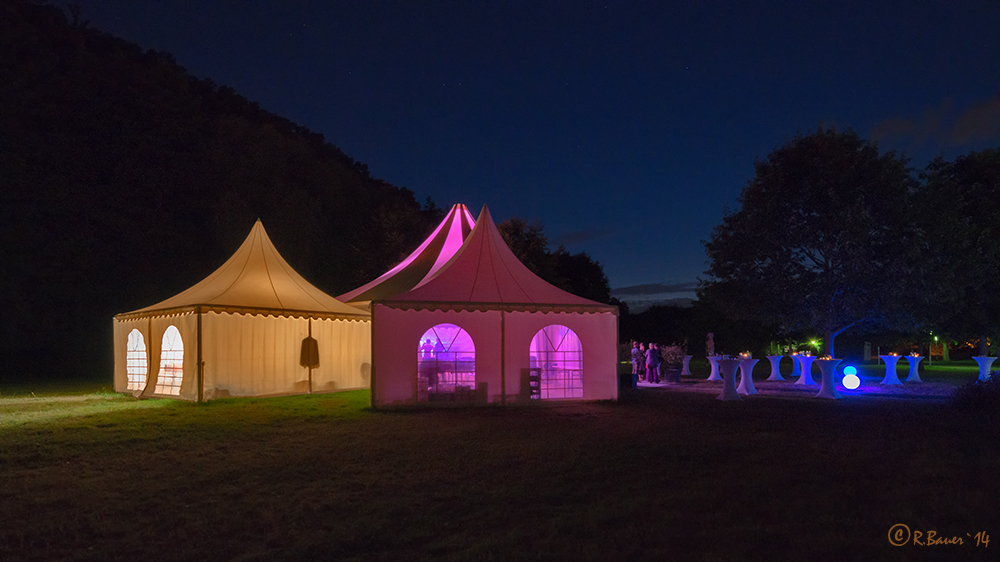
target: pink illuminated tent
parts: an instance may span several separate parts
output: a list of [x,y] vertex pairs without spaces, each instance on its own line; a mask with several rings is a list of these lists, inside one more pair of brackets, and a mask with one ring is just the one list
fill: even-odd
[[372,301],[372,402],[375,407],[419,404],[426,402],[477,402],[504,403],[522,401],[562,399],[591,400],[617,398],[617,307],[572,295],[544,281],[529,270],[510,252],[485,205],[476,225],[456,255],[435,274],[407,292]]
[[370,376],[370,314],[332,298],[302,278],[278,253],[258,219],[244,243],[228,261],[201,282],[163,302],[114,317],[115,390],[143,396],[169,396],[192,401],[234,396],[262,396],[368,388]]
[[422,285],[435,275],[459,249],[475,225],[473,218],[465,205],[455,204],[450,210],[444,219],[424,242],[403,261],[378,278],[363,286],[337,297],[340,301],[367,308],[369,302],[390,297]]

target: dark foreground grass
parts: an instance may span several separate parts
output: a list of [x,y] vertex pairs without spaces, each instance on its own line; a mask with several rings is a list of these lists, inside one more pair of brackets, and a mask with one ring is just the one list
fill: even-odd
[[[46,411],[46,404],[0,400],[0,420],[22,416],[0,426],[0,560],[819,560],[987,560],[1000,544],[976,547],[972,534],[986,532],[1000,541],[997,504],[998,433],[940,402],[860,399],[833,402],[759,397],[739,403],[720,403],[707,394],[633,390],[614,402],[528,408],[492,408],[384,413],[366,409],[367,391],[268,399],[220,400],[201,405],[94,394],[79,402],[91,410],[25,420],[25,411]],[[887,533],[894,524],[965,539],[962,546],[890,546]]]

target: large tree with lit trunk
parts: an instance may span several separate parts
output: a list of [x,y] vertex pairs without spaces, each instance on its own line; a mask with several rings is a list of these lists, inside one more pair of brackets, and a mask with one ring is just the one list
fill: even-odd
[[911,282],[917,264],[915,231],[908,221],[911,195],[915,186],[906,159],[892,152],[880,154],[877,146],[858,137],[855,133],[829,129],[792,139],[755,164],[755,176],[742,191],[737,211],[728,212],[706,243],[710,267],[700,287],[698,296],[739,319],[752,319],[779,326],[788,332],[813,328],[825,333],[827,354],[835,355],[834,338],[848,328],[902,327],[910,323],[907,302],[912,294]]

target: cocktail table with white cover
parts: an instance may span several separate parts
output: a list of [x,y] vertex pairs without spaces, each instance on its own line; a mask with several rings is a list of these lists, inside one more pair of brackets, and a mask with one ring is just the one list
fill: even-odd
[[768,381],[784,381],[785,379],[781,376],[779,366],[780,362],[783,357],[782,355],[770,355],[766,356],[769,361],[771,365],[771,371]]
[[800,363],[797,359],[799,355],[797,354],[793,354],[789,356],[792,360],[793,366],[790,376],[792,378],[799,377],[801,374],[801,367]]
[[897,355],[880,355],[879,357],[886,363],[886,373],[884,378],[880,384],[891,385],[901,385],[902,383],[899,379],[896,373],[896,366],[900,357]]
[[691,355],[684,355],[683,359],[681,375],[688,375],[688,376],[692,375],[689,369],[689,363],[693,356]]
[[737,389],[740,394],[748,395],[759,394],[753,384],[752,377],[752,372],[754,365],[760,360],[749,358],[745,358],[740,361],[739,369],[741,373],[741,379]]
[[717,399],[725,401],[742,400],[737,390],[735,382],[736,372],[741,362],[739,359],[720,359],[718,363],[724,379],[723,389]]
[[816,385],[816,384],[811,375],[811,369],[812,363],[815,359],[815,356],[805,355],[798,355],[793,357],[800,363],[801,374],[798,380],[797,379],[794,384],[810,385]]
[[973,358],[978,364],[980,369],[979,378],[980,381],[988,380],[992,363],[997,359],[996,357],[984,356],[973,356]]
[[723,358],[720,356],[708,356],[707,358],[711,365],[711,369],[710,376],[705,380],[712,381],[719,381],[723,380],[719,372],[719,362]]
[[840,399],[844,397],[836,389],[836,367],[843,361],[839,359],[817,359],[815,363],[819,368],[821,372],[821,386],[816,398],[835,399]]
[[923,382],[919,375],[918,368],[919,363],[925,357],[917,355],[919,356],[908,355],[906,358],[910,365],[908,378],[904,381],[908,383],[913,382]]

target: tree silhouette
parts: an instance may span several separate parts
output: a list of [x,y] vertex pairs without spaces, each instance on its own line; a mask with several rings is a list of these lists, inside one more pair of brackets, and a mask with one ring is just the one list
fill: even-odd
[[918,194],[918,215],[925,234],[924,317],[940,331],[947,334],[979,337],[981,355],[988,355],[987,336],[1000,336],[1000,292],[997,287],[1000,276],[1000,160],[1000,150],[990,149],[958,157],[953,163],[939,158],[929,164],[923,175],[926,185]]
[[777,325],[787,331],[812,328],[820,330],[826,335],[826,353],[834,355],[834,337],[850,327],[869,328],[906,325],[911,319],[907,300],[913,297],[910,281],[918,263],[915,230],[908,221],[912,181],[906,160],[892,152],[880,155],[877,146],[863,141],[854,133],[829,129],[794,138],[755,164],[755,176],[741,193],[739,210],[727,214],[705,245],[711,265],[698,296],[736,318],[744,318]]

